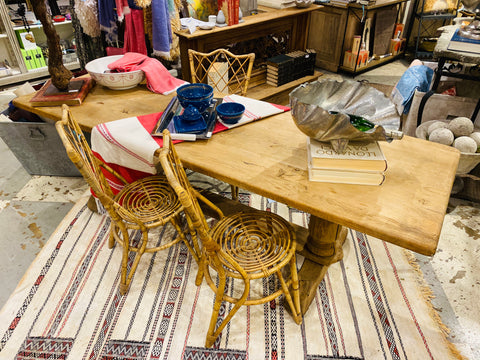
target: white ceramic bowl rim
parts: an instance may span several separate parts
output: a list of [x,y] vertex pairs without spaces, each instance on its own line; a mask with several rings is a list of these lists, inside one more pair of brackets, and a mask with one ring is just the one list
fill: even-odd
[[[86,64],[85,68],[90,74],[90,72],[98,74],[105,74],[105,70],[109,70],[108,65],[122,58],[124,56],[122,55],[111,55],[113,56],[108,56],[95,59],[91,61]],[[140,70],[135,70],[127,72],[129,73],[139,73],[144,71]],[[115,74],[121,74],[124,72],[119,72],[117,73],[112,73]],[[113,74],[111,73],[106,73],[109,74]]]

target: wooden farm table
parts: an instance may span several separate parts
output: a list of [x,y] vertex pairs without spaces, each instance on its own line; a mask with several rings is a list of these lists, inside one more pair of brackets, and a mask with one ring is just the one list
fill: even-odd
[[291,7],[284,9],[276,9],[259,6],[260,13],[253,15],[243,17],[244,22],[235,25],[222,27],[216,27],[211,30],[203,30],[197,29],[192,35],[186,30],[175,31],[179,38],[180,52],[180,57],[182,65],[182,76],[184,80],[190,81],[191,77],[189,65],[188,49],[191,49],[202,52],[209,52],[219,48],[225,47],[226,45],[259,38],[272,34],[278,33],[289,32],[290,36],[287,46],[287,50],[305,50],[307,43],[308,31],[310,19],[310,13],[322,7],[318,5],[313,5],[307,8],[301,8]]
[[[193,170],[219,179],[311,214],[308,230],[296,226],[299,243],[298,250],[306,259],[299,274],[301,286],[302,308],[304,313],[315,296],[316,290],[330,264],[342,258],[342,245],[346,235],[346,228],[353,229],[425,255],[431,255],[435,253],[459,158],[459,152],[453,148],[410,137],[388,143],[381,142],[388,164],[385,182],[380,186],[367,186],[310,182],[307,176],[306,136],[298,130],[289,111],[217,134],[207,141],[177,143],[176,148],[185,166]],[[84,130],[90,131],[96,124],[163,110],[171,97],[151,93],[140,87],[119,92],[95,86],[81,106],[71,106],[72,111]],[[61,107],[42,107],[30,109],[50,119],[57,120],[61,118]],[[21,105],[28,109],[28,96],[16,99],[15,105]]]
[[[341,248],[346,236],[346,227],[356,230],[425,255],[433,255],[436,250],[460,154],[456,149],[408,136],[390,143],[380,142],[388,163],[385,182],[380,186],[353,185],[312,182],[308,180],[307,167],[306,136],[298,130],[289,111],[227,131],[216,134],[207,142],[181,143],[175,146],[185,166],[193,170],[213,177],[311,214],[307,237],[300,234],[300,253],[306,257],[299,275],[301,286],[301,302],[303,313],[308,308],[329,265],[343,257]],[[305,248],[301,243],[306,241]]]

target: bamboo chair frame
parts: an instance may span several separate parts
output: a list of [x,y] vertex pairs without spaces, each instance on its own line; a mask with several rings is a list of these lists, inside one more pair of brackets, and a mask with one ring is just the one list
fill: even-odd
[[[108,246],[112,249],[115,243],[119,243],[123,249],[121,267],[120,294],[126,294],[143,253],[151,253],[163,250],[183,241],[196,260],[199,261],[200,248],[195,237],[190,244],[184,233],[182,215],[183,208],[175,193],[164,176],[150,176],[129,184],[120,174],[94,156],[82,131],[73,116],[68,106],[63,104],[62,120],[56,122],[56,128],[65,147],[68,156],[78,169],[111,218],[111,225]],[[171,240],[159,246],[148,246],[148,232],[153,228],[166,225],[169,221],[179,234]],[[102,171],[106,171],[120,180],[125,186],[118,194],[114,195]],[[133,243],[133,235],[136,230],[141,232],[142,236],[138,244]],[[131,252],[135,253],[133,261],[129,259]]]
[[[191,76],[191,83],[203,83],[211,85],[216,93],[227,94],[238,94],[244,97],[247,92],[255,58],[255,53],[236,55],[225,49],[218,49],[208,53],[204,53],[190,49],[188,51]],[[237,200],[239,193],[238,187],[231,185],[231,189],[232,199]],[[219,63],[227,63],[227,71],[223,72],[217,65]]]
[[[236,55],[225,49],[218,49],[208,53],[204,53],[189,49],[188,52],[192,83],[203,83],[211,85],[216,93],[229,94],[237,94],[244,96],[247,92],[255,57],[255,53]],[[222,71],[222,67],[217,66],[220,63],[227,63],[227,72]]]
[[[163,134],[164,144],[159,156],[159,161],[170,184],[177,194],[180,201],[183,205],[189,223],[196,231],[202,246],[202,251],[195,285],[200,285],[204,278],[216,295],[211,318],[206,338],[206,348],[213,345],[224,328],[241,306],[264,304],[284,294],[295,322],[300,325],[302,321],[299,294],[299,285],[295,255],[296,243],[294,233],[289,223],[277,214],[257,210],[222,217],[211,229],[208,224],[197,200],[197,193],[190,184],[167,130]],[[250,281],[257,279],[266,278],[273,274],[277,276],[281,287],[269,295],[259,298],[246,299],[250,296]],[[228,276],[243,280],[244,286],[242,296],[235,298],[225,293]],[[220,323],[218,315],[223,300],[235,305]],[[290,279],[283,278],[282,270],[288,267]],[[213,277],[209,270],[216,272],[218,279],[218,284]]]

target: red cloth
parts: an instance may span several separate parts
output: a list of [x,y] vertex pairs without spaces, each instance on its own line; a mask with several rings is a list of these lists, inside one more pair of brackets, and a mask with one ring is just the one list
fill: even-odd
[[176,90],[180,86],[187,83],[183,80],[173,77],[160,61],[142,54],[133,52],[127,52],[122,58],[108,65],[109,69],[123,72],[136,70],[140,69],[144,71],[147,82],[147,86],[152,92],[159,93],[166,95]]
[[123,52],[126,53],[130,52],[134,52],[142,54],[147,55],[147,50],[145,41],[144,24],[144,19],[143,10],[130,9],[129,13],[125,13],[125,22],[124,45]]

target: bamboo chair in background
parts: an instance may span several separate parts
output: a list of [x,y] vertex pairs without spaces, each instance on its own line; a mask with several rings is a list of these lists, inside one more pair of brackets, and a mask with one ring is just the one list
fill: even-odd
[[190,65],[191,79],[191,83],[204,83],[212,86],[215,92],[225,95],[230,94],[237,94],[244,96],[247,92],[254,61],[255,57],[255,53],[236,55],[225,49],[218,49],[208,53],[204,53],[189,49],[188,52]]
[[[191,83],[203,83],[211,85],[216,93],[219,93],[224,95],[233,94],[244,96],[247,92],[255,57],[255,53],[236,55],[225,49],[218,49],[208,53],[204,53],[189,49],[188,52],[190,65],[191,79]],[[238,187],[231,185],[232,199],[238,199],[239,191]]]
[[[202,283],[203,277],[215,293],[215,300],[209,327],[206,338],[206,347],[212,346],[226,325],[242,305],[254,305],[266,303],[284,294],[296,324],[302,324],[299,295],[299,288],[295,252],[296,245],[294,233],[288,222],[278,215],[270,212],[256,210],[222,217],[211,229],[208,224],[196,198],[196,192],[191,186],[173,145],[169,132],[165,130],[163,134],[164,144],[160,152],[159,161],[170,184],[177,194],[185,210],[187,220],[196,231],[202,245],[202,250],[196,282],[197,287]],[[248,299],[251,281],[268,278],[273,275],[277,276],[281,287],[267,296]],[[245,285],[241,297],[235,298],[226,293],[227,277],[241,279]],[[219,313],[223,300],[235,304],[222,322],[219,318]],[[287,281],[282,274],[282,269],[289,267],[290,277]],[[210,270],[217,272],[218,279],[213,279]]]
[[[120,293],[123,295],[127,293],[133,276],[143,254],[157,252],[170,247],[183,240],[195,259],[199,261],[200,250],[196,239],[192,239],[192,244],[186,239],[182,225],[182,214],[183,208],[175,193],[164,176],[151,176],[128,184],[122,176],[94,156],[88,143],[82,131],[73,116],[68,106],[63,104],[62,120],[56,122],[56,128],[65,147],[67,154],[85,179],[111,218],[111,225],[109,243],[109,248],[113,248],[116,241],[123,247],[121,267]],[[148,233],[152,228],[165,225],[170,222],[179,234],[170,241],[157,246],[148,245]],[[101,169],[109,172],[123,182],[125,186],[118,194],[114,196]],[[137,231],[141,231],[141,240],[137,243],[133,244],[133,234]],[[129,270],[130,253],[135,252],[135,256]]]

